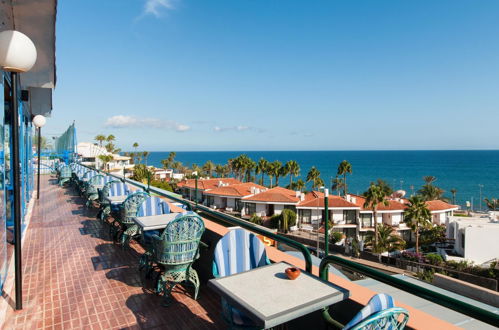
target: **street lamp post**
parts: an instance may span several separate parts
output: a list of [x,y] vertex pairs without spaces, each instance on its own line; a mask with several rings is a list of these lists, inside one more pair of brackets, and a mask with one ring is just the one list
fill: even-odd
[[45,125],[46,121],[45,117],[41,115],[36,115],[33,119],[33,123],[38,130],[38,147],[37,145],[38,151],[38,164],[37,189],[37,199],[39,199],[40,195],[40,177],[41,157],[41,128]]
[[12,151],[13,189],[14,191],[13,202],[14,216],[15,270],[15,305],[17,310],[22,309],[22,258],[21,254],[22,250],[21,245],[21,181],[20,174],[21,170],[20,165],[19,132],[18,74],[29,71],[34,65],[36,61],[37,55],[36,47],[29,37],[19,31],[11,30],[0,31],[0,68],[5,71],[11,72],[12,84],[12,119],[11,123]]
[[479,191],[480,201],[479,203],[480,211],[484,210],[482,208],[482,188],[484,187],[483,184],[479,184],[478,187],[479,185]]
[[328,221],[329,223],[328,201],[329,191],[326,187],[326,189],[324,189],[324,199],[325,209],[324,207],[325,215],[325,256],[328,256],[329,252],[329,232],[328,234],[329,227],[328,229],[329,226]]

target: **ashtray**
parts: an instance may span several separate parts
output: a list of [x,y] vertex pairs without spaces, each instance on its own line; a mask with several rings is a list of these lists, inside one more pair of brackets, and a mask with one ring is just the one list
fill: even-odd
[[295,280],[301,273],[300,269],[295,267],[290,267],[285,269],[285,272],[287,276],[290,280]]

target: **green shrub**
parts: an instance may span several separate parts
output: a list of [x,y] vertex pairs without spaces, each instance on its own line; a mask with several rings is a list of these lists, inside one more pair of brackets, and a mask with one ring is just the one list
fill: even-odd
[[295,212],[292,210],[288,209],[284,209],[281,213],[282,214],[274,215],[270,218],[270,227],[276,229],[286,232],[290,229],[289,228],[295,225],[297,217]]
[[434,253],[430,253],[425,256],[425,257],[427,260],[427,262],[433,265],[441,265],[444,261],[440,254]]
[[262,225],[263,223],[263,219],[255,213],[250,217],[249,221],[253,223],[258,225]]
[[330,236],[330,242],[334,244],[337,243],[343,239],[343,234],[344,233],[335,231],[336,232],[332,232]]
[[174,192],[174,187],[169,182],[158,180],[154,180],[150,182],[150,185],[167,191]]

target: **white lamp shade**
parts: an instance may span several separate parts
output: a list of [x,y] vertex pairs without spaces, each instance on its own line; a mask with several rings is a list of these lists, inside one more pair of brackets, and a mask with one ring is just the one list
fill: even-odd
[[44,126],[46,122],[46,118],[42,115],[36,115],[33,119],[33,124],[38,128],[40,128]]
[[4,71],[19,72],[27,72],[33,67],[36,61],[37,55],[36,47],[29,37],[19,31],[11,30],[8,30],[0,32],[0,66]]

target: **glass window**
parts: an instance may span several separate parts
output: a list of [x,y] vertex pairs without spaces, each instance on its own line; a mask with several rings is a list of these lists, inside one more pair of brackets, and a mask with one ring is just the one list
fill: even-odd
[[252,215],[256,213],[256,204],[254,203],[245,203],[245,213],[248,215]]
[[300,221],[303,223],[310,223],[311,221],[311,210],[309,209],[300,209],[298,212],[298,216]]
[[347,224],[355,224],[357,223],[357,219],[356,211],[354,210],[344,210],[343,212],[343,216],[346,223]]
[[362,227],[373,227],[372,214],[366,213],[362,213],[360,214],[360,218],[362,225]]

